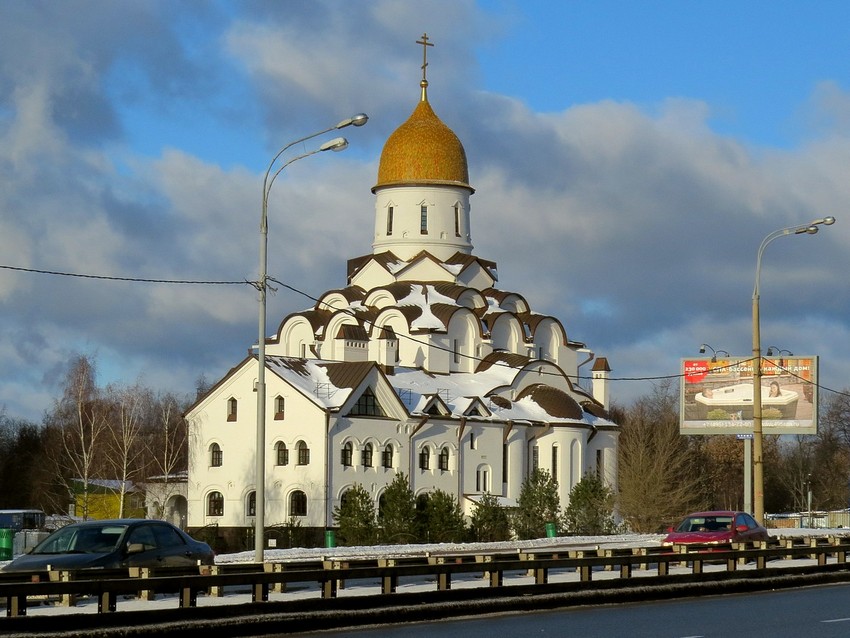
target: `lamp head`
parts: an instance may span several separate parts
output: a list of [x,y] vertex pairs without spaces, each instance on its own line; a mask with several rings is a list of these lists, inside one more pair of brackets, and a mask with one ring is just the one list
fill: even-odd
[[363,126],[368,120],[368,116],[363,113],[359,113],[338,123],[335,128],[338,129],[353,125],[357,127]]
[[835,223],[835,218],[831,216],[829,216],[824,218],[816,220],[811,223],[814,225],[820,224],[827,225],[831,225]]
[[699,349],[699,353],[703,355],[706,351],[706,344],[702,344]]
[[324,151],[331,150],[336,152],[341,151],[348,147],[348,142],[346,138],[342,137],[338,137],[333,139],[326,142],[320,146],[319,151]]

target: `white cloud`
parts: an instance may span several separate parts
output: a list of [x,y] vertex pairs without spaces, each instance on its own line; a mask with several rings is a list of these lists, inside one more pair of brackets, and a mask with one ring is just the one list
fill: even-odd
[[[676,374],[680,357],[694,354],[702,341],[738,354],[749,350],[750,308],[757,245],[770,230],[831,214],[840,222],[815,236],[784,238],[768,249],[762,273],[763,340],[804,354],[821,354],[826,383],[840,390],[849,374],[846,278],[850,220],[843,218],[850,199],[848,93],[834,82],[819,83],[800,122],[810,133],[798,148],[766,148],[713,130],[716,106],[699,99],[670,98],[652,105],[606,100],[539,114],[521,100],[490,92],[480,83],[479,54],[512,24],[504,14],[485,14],[472,1],[428,3],[384,1],[344,15],[328,0],[279,9],[274,4],[240,5],[229,13],[206,7],[189,30],[166,3],[59,3],[36,11],[24,3],[2,5],[0,29],[0,264],[102,275],[163,279],[246,280],[257,276],[262,171],[281,144],[362,110],[371,115],[368,126],[343,130],[352,145],[344,154],[321,154],[289,166],[275,184],[269,204],[269,274],[311,297],[345,285],[347,259],[371,252],[374,223],[373,185],[383,141],[411,112],[419,96],[421,50],[414,42],[426,30],[438,46],[429,50],[429,97],[438,115],[460,136],[470,160],[473,241],[477,256],[498,261],[501,288],[522,293],[535,310],[561,318],[569,335],[610,360],[615,378]],[[0,270],[0,358],[0,406],[37,420],[54,395],[63,363],[74,350],[98,351],[105,372],[131,384],[140,374],[151,384],[190,393],[201,373],[214,380],[242,358],[256,337],[256,291],[249,286],[178,286],[122,283]],[[313,301],[283,286],[269,298],[269,327]],[[618,402],[646,391],[646,383],[614,382]],[[137,27],[106,28],[121,11],[130,11]],[[255,156],[251,167],[225,159]],[[198,133],[189,150],[182,136]],[[41,32],[35,41],[18,34]]]

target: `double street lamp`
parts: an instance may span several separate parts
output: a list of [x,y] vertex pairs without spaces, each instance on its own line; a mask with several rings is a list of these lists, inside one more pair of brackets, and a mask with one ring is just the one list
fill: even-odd
[[268,259],[267,253],[268,243],[268,199],[271,188],[278,175],[288,166],[296,161],[324,151],[343,151],[348,145],[347,139],[340,137],[333,139],[312,150],[293,157],[284,163],[272,173],[278,160],[284,152],[296,145],[326,133],[353,125],[357,127],[364,125],[368,120],[368,115],[361,113],[344,120],[333,126],[301,138],[286,145],[274,156],[265,173],[263,182],[262,207],[260,225],[260,254],[259,277],[256,286],[259,292],[258,368],[256,387],[257,397],[255,519],[255,562],[262,563],[264,559],[265,495],[265,406],[266,402],[265,381],[265,360],[266,318],[268,279],[267,271]]
[[759,282],[762,256],[766,246],[776,238],[788,235],[811,234],[817,234],[819,225],[831,225],[835,223],[835,218],[831,216],[814,220],[807,225],[791,226],[774,231],[766,236],[758,249],[757,258],[754,290],[752,300],[752,341],[753,373],[753,450],[754,516],[759,523],[764,524],[764,494],[762,407],[761,398],[761,379],[762,375],[759,308]]
[[729,357],[730,355],[727,351],[720,349],[721,350],[716,350],[711,346],[709,344],[703,343],[699,350],[700,354],[705,354],[707,348],[712,351],[712,355],[711,362],[716,362],[718,356],[724,356]]

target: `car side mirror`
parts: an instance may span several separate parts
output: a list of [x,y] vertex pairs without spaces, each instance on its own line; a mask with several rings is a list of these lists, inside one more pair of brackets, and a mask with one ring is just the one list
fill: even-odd
[[735,528],[737,532],[741,533],[745,532],[749,530],[748,526],[745,524],[740,524]]
[[134,554],[144,552],[145,548],[144,544],[140,543],[129,543],[127,546],[127,554]]

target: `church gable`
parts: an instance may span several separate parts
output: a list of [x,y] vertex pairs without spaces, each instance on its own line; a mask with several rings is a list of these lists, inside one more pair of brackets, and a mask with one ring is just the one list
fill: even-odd
[[455,275],[441,263],[429,255],[415,260],[399,271],[396,276],[398,281],[404,281],[455,282]]
[[458,284],[479,290],[484,290],[492,288],[498,280],[497,270],[495,262],[481,259],[474,256],[459,253],[445,262],[448,267],[457,271],[456,280]]
[[487,418],[493,415],[491,412],[482,401],[479,397],[471,396],[469,397],[463,397],[470,401],[468,406],[463,410],[462,415],[465,417],[476,417]]
[[437,394],[433,394],[433,395],[425,397],[426,402],[422,409],[422,413],[434,416],[447,416],[451,414],[451,411],[441,397]]
[[385,286],[394,282],[395,278],[392,273],[379,263],[375,261],[368,261],[353,275],[349,279],[349,284],[359,286],[366,290],[370,290],[377,287]]
[[384,418],[399,420],[407,419],[409,414],[393,388],[385,376],[373,362],[367,375],[363,376],[359,384],[353,390],[344,404],[340,406],[339,411],[341,415],[351,417],[361,417]]

